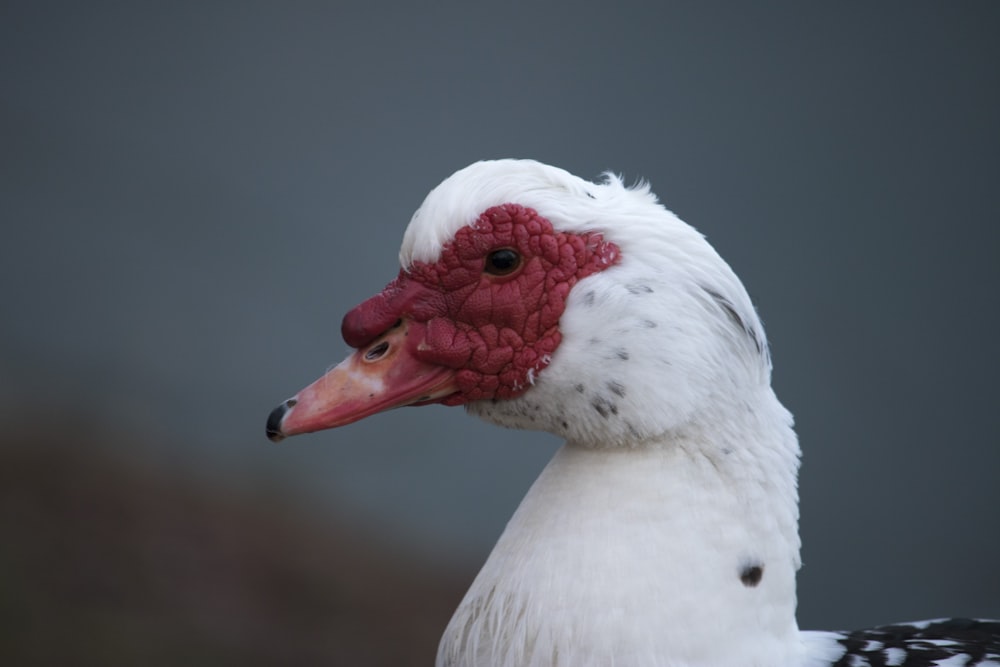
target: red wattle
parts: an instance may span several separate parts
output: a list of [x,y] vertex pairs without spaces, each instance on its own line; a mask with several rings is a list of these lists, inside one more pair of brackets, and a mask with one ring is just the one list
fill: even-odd
[[[460,229],[435,263],[416,262],[405,270],[380,293],[356,307],[343,318],[342,331],[345,341],[354,348],[364,347],[393,326],[400,318],[427,325],[413,330],[422,340],[409,339],[408,345],[418,359],[455,370],[459,392],[442,401],[452,406],[472,400],[515,397],[530,387],[529,377],[545,368],[561,340],[558,324],[571,288],[579,280],[616,264],[620,255],[618,247],[595,232],[577,234],[555,231],[550,222],[533,210],[513,203],[489,208],[474,223]],[[487,254],[505,248],[516,250],[522,259],[519,267],[508,275],[498,276],[483,272]]]

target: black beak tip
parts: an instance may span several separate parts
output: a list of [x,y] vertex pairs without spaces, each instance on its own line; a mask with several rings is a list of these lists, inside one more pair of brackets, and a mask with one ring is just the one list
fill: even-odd
[[266,430],[267,437],[274,442],[278,442],[282,440],[286,437],[281,428],[282,420],[289,410],[298,402],[294,399],[289,399],[281,404],[272,411],[267,419]]

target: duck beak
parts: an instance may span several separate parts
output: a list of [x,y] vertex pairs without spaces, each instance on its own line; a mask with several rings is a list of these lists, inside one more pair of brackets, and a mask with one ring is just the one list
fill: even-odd
[[267,420],[267,437],[276,442],[287,436],[317,431],[345,425],[383,411],[402,406],[436,402],[458,391],[454,369],[421,361],[415,357],[416,341],[424,336],[411,334],[422,333],[423,325],[403,320],[363,349],[358,350],[313,383],[274,409]]

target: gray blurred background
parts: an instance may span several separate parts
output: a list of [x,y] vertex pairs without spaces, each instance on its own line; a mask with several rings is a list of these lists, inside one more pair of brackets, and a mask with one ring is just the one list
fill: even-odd
[[342,314],[394,278],[402,230],[428,190],[461,166],[486,157],[534,157],[592,179],[607,169],[650,181],[664,204],[703,231],[744,280],[769,328],[778,394],[795,415],[803,448],[800,626],[842,628],[949,615],[1000,616],[1000,366],[997,348],[1000,275],[1000,3],[970,1],[858,3],[318,3],[0,3],[0,439],[0,659],[6,664],[428,664],[447,618],[521,497],[559,443],[547,435],[503,431],[442,407],[398,410],[339,430],[271,444],[263,436],[267,412],[347,353],[338,330]]

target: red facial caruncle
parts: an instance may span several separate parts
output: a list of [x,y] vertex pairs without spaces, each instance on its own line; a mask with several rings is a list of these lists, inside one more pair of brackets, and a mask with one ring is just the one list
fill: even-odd
[[394,406],[435,402],[454,406],[473,400],[514,398],[529,388],[535,376],[547,366],[561,339],[558,325],[572,287],[579,280],[616,264],[620,255],[619,248],[596,232],[572,233],[556,231],[550,222],[532,209],[509,203],[489,208],[472,224],[461,228],[443,248],[435,263],[413,262],[379,293],[348,312],[342,323],[343,339],[358,352],[273,412],[267,424],[271,439],[346,424]]

